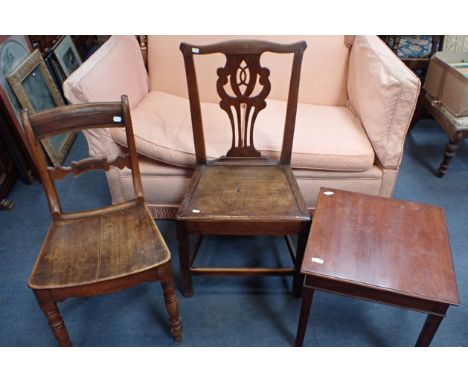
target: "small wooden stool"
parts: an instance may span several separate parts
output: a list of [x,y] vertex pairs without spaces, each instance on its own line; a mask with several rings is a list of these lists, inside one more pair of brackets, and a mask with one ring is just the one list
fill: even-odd
[[321,188],[315,216],[312,225],[301,269],[306,278],[304,287],[302,305],[295,345],[302,346],[304,338],[314,291],[316,289],[359,298],[424,312],[429,314],[415,346],[429,346],[449,306],[459,304],[458,294],[444,214],[442,208],[387,198]]

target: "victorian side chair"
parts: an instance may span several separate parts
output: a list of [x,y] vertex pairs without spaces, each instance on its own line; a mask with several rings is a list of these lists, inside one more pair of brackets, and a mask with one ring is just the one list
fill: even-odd
[[[52,221],[29,279],[29,283],[56,339],[61,346],[71,346],[71,342],[56,303],[70,297],[89,297],[118,291],[145,282],[160,280],[164,294],[166,308],[169,315],[170,332],[177,342],[181,340],[181,326],[170,260],[170,253],[159,231],[146,206],[144,199],[127,96],[122,96],[121,102],[84,104],[61,107],[36,113],[26,110],[22,110],[22,120],[29,145],[38,168],[49,206]],[[67,213],[62,210],[54,182],[70,174],[77,176],[89,170],[109,170],[110,166],[131,169],[135,194],[135,199],[120,204],[93,210]],[[128,145],[128,154],[109,160],[105,157],[86,158],[72,163],[70,167],[48,167],[39,143],[41,139],[65,132],[106,127],[125,128]]]
[[[291,44],[278,44],[264,41],[248,40],[234,40],[210,45],[197,46],[185,43],[180,44],[185,63],[197,166],[177,214],[177,232],[182,281],[182,289],[185,296],[192,296],[192,275],[294,275],[293,290],[296,296],[301,295],[302,279],[299,272],[310,226],[310,218],[304,201],[290,166],[294,133],[302,57],[307,44],[303,41]],[[193,265],[201,240],[197,241],[193,251],[189,247],[189,234],[198,234],[200,239],[205,235],[267,235],[285,237],[294,263],[292,267],[270,268],[197,267]],[[254,147],[254,126],[258,113],[268,105],[266,99],[271,89],[269,69],[261,66],[260,59],[264,52],[293,54],[292,66],[281,154],[279,161],[266,158]],[[226,155],[208,162],[206,154],[200,101],[195,70],[194,55],[207,55],[221,52],[226,58],[225,66],[217,70],[218,79],[216,85],[221,107],[228,115],[232,130],[231,146]],[[289,235],[298,235],[298,242],[295,252]]]

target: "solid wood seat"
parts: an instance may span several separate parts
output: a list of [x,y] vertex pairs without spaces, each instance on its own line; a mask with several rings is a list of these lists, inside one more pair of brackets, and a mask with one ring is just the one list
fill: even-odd
[[[100,215],[75,214],[72,218],[64,214],[64,219],[52,222],[42,248],[32,272],[29,282],[30,287],[36,289],[67,287],[97,283],[138,273],[160,265],[170,260],[170,253],[155,224],[144,205],[132,201],[100,210]],[[77,236],[77,227],[80,227],[80,234]]]
[[298,221],[309,221],[309,216],[300,192],[295,186],[294,176],[289,166],[279,166],[275,164],[263,165],[226,164],[224,163],[210,166],[200,166],[192,181],[195,186],[186,205],[182,205],[177,216],[178,219],[222,219],[232,221],[261,221],[269,222],[286,221],[291,222]]
[[[170,253],[145,203],[138,164],[128,100],[127,96],[122,96],[122,102],[71,105],[35,113],[26,110],[22,110],[22,119],[28,143],[37,166],[47,199],[52,221],[29,280],[29,286],[33,291],[55,337],[61,346],[70,346],[71,342],[56,303],[70,297],[89,297],[117,291],[146,282],[161,280],[171,333],[177,342],[181,339],[181,326],[170,260]],[[135,198],[122,204],[87,211],[63,213],[55,186],[55,181],[71,174],[76,176],[91,170],[108,170],[112,167],[131,169]],[[129,153],[110,160],[105,157],[92,157],[73,162],[70,167],[48,167],[39,144],[41,139],[70,131],[117,127],[125,127]]]
[[[294,293],[299,296],[301,291],[302,277],[299,272],[311,219],[290,166],[302,58],[306,45],[304,41],[286,45],[254,40],[235,40],[206,46],[193,46],[182,42],[180,48],[184,57],[187,79],[197,166],[177,214],[177,232],[182,279],[182,289],[185,296],[192,296],[192,275],[294,275],[293,284]],[[293,267],[270,268],[196,267],[194,263],[203,235],[265,235],[284,236],[293,261]],[[267,97],[271,91],[270,70],[261,66],[261,57],[264,52],[292,54],[293,58],[282,147],[280,160],[275,161],[262,157],[254,144],[254,125],[259,112],[267,106]],[[218,78],[216,86],[220,100],[219,105],[226,112],[231,125],[232,135],[231,146],[225,156],[212,161],[207,161],[200,103],[193,55],[207,55],[221,52],[226,58],[225,66],[217,69]],[[189,247],[189,234],[200,234],[193,252]],[[298,243],[295,251],[289,235],[298,235]]]

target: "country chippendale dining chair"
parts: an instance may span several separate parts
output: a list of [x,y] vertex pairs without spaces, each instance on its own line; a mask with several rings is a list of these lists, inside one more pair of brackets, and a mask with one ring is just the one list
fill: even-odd
[[[61,346],[71,346],[71,342],[56,303],[70,297],[88,297],[114,292],[146,282],[161,280],[171,333],[177,342],[181,340],[181,326],[170,260],[170,253],[160,233],[145,204],[134,140],[132,124],[127,96],[122,96],[121,102],[93,103],[65,106],[36,113],[26,110],[22,111],[22,120],[29,145],[38,168],[49,206],[52,221],[29,279],[29,283],[56,339]],[[54,181],[70,174],[77,176],[87,171],[100,169],[107,171],[112,166],[131,169],[135,195],[135,199],[119,204],[93,210],[68,213],[62,211]],[[40,145],[40,139],[67,132],[110,127],[125,127],[129,153],[109,161],[106,157],[92,157],[73,162],[70,167],[48,167]]]
[[[204,46],[196,46],[186,43],[180,45],[185,63],[197,166],[177,214],[177,232],[182,279],[182,289],[185,296],[192,296],[192,275],[293,275],[293,291],[296,296],[300,295],[302,288],[302,279],[299,273],[311,220],[290,165],[296,115],[302,57],[307,46],[304,41],[291,44],[282,44],[253,40],[233,40]],[[246,267],[242,268],[224,267],[195,267],[193,264],[204,235],[252,235],[285,236],[294,264],[288,268]],[[279,160],[264,158],[254,145],[254,125],[259,112],[267,106],[266,99],[271,89],[269,69],[261,66],[260,60],[264,52],[293,55],[281,155]],[[231,146],[226,155],[208,162],[206,155],[201,108],[193,56],[222,53],[226,59],[225,66],[217,69],[217,92],[220,98],[220,107],[227,113],[232,129]],[[189,246],[189,234],[199,234],[199,238],[192,252]],[[298,235],[298,242],[295,252],[289,235]]]

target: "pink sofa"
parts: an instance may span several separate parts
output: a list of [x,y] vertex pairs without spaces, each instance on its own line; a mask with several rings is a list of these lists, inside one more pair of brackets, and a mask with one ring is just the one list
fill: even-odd
[[[309,209],[314,209],[319,188],[328,187],[386,196],[391,195],[398,173],[406,133],[413,114],[420,86],[419,80],[390,50],[377,36],[254,36],[254,38],[282,42],[289,42],[305,39],[308,45],[303,61],[292,162],[292,166]],[[233,38],[233,36],[148,36],[148,71],[145,65],[138,42],[134,36],[113,36],[64,82],[64,93],[71,103],[119,100],[122,93],[129,96],[145,196],[154,217],[172,218],[191,176],[195,160],[185,73],[179,45],[182,41],[200,45]],[[263,64],[271,70],[272,89],[266,109],[259,114],[255,130],[256,147],[272,158],[278,157],[282,137],[291,57],[266,53]],[[202,114],[208,156],[214,158],[225,154],[230,144],[230,125],[226,114],[218,107],[219,98],[216,92],[216,68],[223,65],[223,55],[211,55],[195,61],[202,103]],[[91,155],[114,157],[126,148],[125,132],[116,129],[85,132]],[[115,168],[106,173],[114,204],[130,198],[133,191],[130,171]]]

